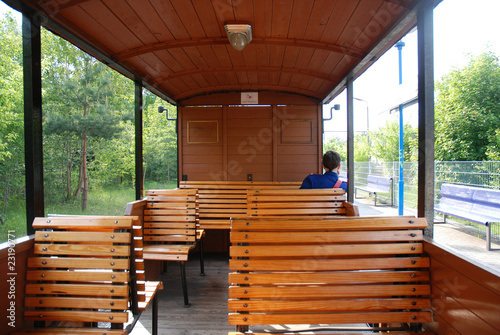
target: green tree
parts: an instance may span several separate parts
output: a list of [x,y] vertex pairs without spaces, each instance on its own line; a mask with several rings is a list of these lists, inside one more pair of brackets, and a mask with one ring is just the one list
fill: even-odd
[[[372,145],[372,153],[375,158],[388,162],[399,161],[399,123],[395,121],[387,121],[384,127],[373,133],[371,141]],[[407,161],[415,160],[417,157],[417,137],[418,131],[409,124],[405,124],[403,127],[403,150],[404,160]]]
[[[365,134],[359,134],[354,136],[354,161],[368,161],[371,149],[368,145],[367,138]],[[323,146],[323,152],[330,150],[337,151],[340,155],[344,163],[347,159],[347,141],[334,137],[325,142]]]
[[143,131],[144,149],[144,178],[148,180],[160,182],[169,182],[177,179],[177,144],[176,121],[166,120],[166,111],[160,115],[156,108],[161,105],[168,109],[170,118],[176,115],[175,107],[157,97],[152,98],[151,93],[145,93],[144,127]]
[[[88,154],[95,149],[89,148],[89,138],[108,140],[119,135],[123,128],[120,115],[115,110],[111,103],[116,95],[118,85],[113,85],[113,71],[89,55],[50,33],[44,31],[43,40],[43,51],[44,95],[44,132],[45,136],[58,135],[54,139],[60,138],[60,143],[66,143],[66,150],[57,150],[57,143],[55,150],[63,153],[66,158],[67,198],[70,196],[72,169],[76,157],[79,168],[78,181],[74,197],[81,195],[82,199],[81,204],[83,210],[87,209],[88,195],[88,165],[95,161],[95,156]],[[79,147],[70,147],[80,142]]]
[[337,137],[333,137],[323,144],[323,153],[329,150],[332,150],[338,152],[343,162],[347,162],[347,141],[339,138]]
[[19,203],[24,193],[24,159],[23,92],[19,88],[23,84],[22,61],[22,41],[20,28],[12,14],[6,13],[0,20],[0,48],[2,55],[0,59],[0,200],[0,224],[8,221],[8,208],[17,202]]
[[435,152],[436,160],[447,161],[479,161],[498,157],[499,147],[494,143],[498,140],[496,131],[500,128],[500,64],[497,56],[491,52],[487,51],[469,61],[468,65],[461,69],[453,70],[445,76],[436,84],[437,98],[435,113],[435,135],[436,139]]
[[491,139],[489,144],[487,148],[486,155],[490,161],[500,161],[500,129],[497,129]]
[[361,162],[365,162],[370,160],[370,155],[371,149],[369,144],[368,143],[367,135],[365,134],[358,134],[354,136],[354,161]]

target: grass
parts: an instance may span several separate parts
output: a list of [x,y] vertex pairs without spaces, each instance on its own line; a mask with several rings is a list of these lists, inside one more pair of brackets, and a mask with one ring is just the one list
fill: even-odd
[[[122,187],[114,187],[98,188],[89,190],[88,199],[87,210],[83,211],[81,208],[81,197],[69,201],[53,203],[46,201],[45,214],[99,215],[122,215],[124,214],[127,203],[135,200],[135,190],[131,187]],[[9,237],[8,232],[14,232],[15,237],[18,238],[26,235],[26,208],[25,201],[18,201],[8,208],[6,218],[6,222],[0,226],[0,243],[7,241]],[[177,187],[177,181],[168,183],[152,182],[147,182],[144,187],[145,190],[152,189],[169,189]]]

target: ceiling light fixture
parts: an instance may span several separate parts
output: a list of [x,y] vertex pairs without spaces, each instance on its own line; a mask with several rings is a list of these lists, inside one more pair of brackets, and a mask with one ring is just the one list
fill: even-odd
[[251,25],[247,24],[227,24],[223,27],[225,27],[227,34],[228,39],[231,44],[236,50],[241,51],[245,46],[251,42],[252,36]]

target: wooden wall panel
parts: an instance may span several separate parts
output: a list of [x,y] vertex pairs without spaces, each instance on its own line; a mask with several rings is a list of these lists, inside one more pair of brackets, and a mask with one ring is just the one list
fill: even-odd
[[[179,152],[179,176],[187,175],[188,180],[221,180],[246,181],[250,173],[253,181],[302,181],[308,174],[320,172],[321,146],[320,121],[321,113],[317,112],[322,108],[314,105],[282,106],[233,106],[211,107],[180,107]],[[214,121],[217,121],[218,137],[217,144],[207,140],[202,144],[200,139],[213,139]],[[194,124],[197,134],[188,139],[188,124]],[[211,122],[205,129],[203,125],[206,121]]]
[[[15,264],[9,263],[13,259],[9,259],[9,242],[0,244],[0,267],[1,271],[0,276],[0,308],[3,316],[2,325],[2,334],[8,334],[16,329],[33,326],[31,321],[24,321],[23,312],[24,314],[24,296],[26,280],[26,276],[27,258],[33,255],[33,237],[26,236],[15,241]],[[15,266],[12,268],[9,266]]]
[[279,123],[283,133],[278,137],[277,150],[277,159],[278,181],[302,181],[308,174],[320,172],[320,164],[322,148],[322,143],[317,139],[321,138],[319,134],[320,129],[318,125],[321,120],[318,120],[318,105],[309,105],[305,106],[278,106],[276,114],[278,115]]
[[182,147],[179,150],[179,180],[181,180],[182,175],[186,175],[188,180],[225,180],[225,170],[223,164],[223,122],[222,107],[190,107],[178,109],[182,114],[180,118],[179,135],[179,142]]
[[272,134],[272,108],[269,106],[228,107],[227,124],[227,138],[228,166],[231,164],[233,168],[228,175],[228,180],[238,181],[247,180],[247,175],[251,173],[253,181],[267,181],[272,180],[272,151],[270,151],[273,137]]
[[431,281],[432,303],[434,315],[434,321],[428,325],[429,329],[439,334],[500,334],[500,303],[500,274],[453,253],[454,252],[434,243],[431,239],[427,239],[424,244],[424,249],[431,258]]

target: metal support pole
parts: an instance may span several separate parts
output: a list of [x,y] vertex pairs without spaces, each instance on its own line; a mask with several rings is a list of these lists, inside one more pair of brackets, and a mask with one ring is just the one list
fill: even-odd
[[135,178],[136,200],[139,200],[143,198],[143,187],[144,189],[143,180],[143,124],[143,96],[142,85],[136,81],[135,84]]
[[399,106],[399,165],[399,187],[398,214],[403,216],[404,210],[404,150],[403,127],[403,106],[401,103]]
[[[399,216],[404,214],[404,141],[403,137],[404,133],[403,110],[403,104],[400,104],[399,107],[399,191],[398,212]],[[398,49],[399,61],[399,85],[402,85],[402,49],[405,45],[405,43],[401,41],[395,44]]]
[[40,216],[44,217],[44,200],[43,167],[42,94],[41,63],[41,39],[40,24],[36,22],[33,17],[29,17],[23,14],[22,26],[23,44],[23,65],[24,87],[24,120],[25,142],[25,165],[26,199],[27,235],[35,234],[32,224],[35,217]]
[[425,229],[425,236],[433,237],[434,201],[434,65],[433,42],[433,17],[434,1],[426,0],[420,2],[417,13],[418,43],[418,88],[419,120],[419,132],[418,136],[419,142],[418,186],[418,217],[426,217],[429,226]]
[[353,79],[351,75],[347,79],[347,140],[347,160],[348,182],[348,188],[347,201],[354,202],[354,187],[355,183],[354,166],[354,129],[353,125],[354,119],[353,115],[354,105]]

